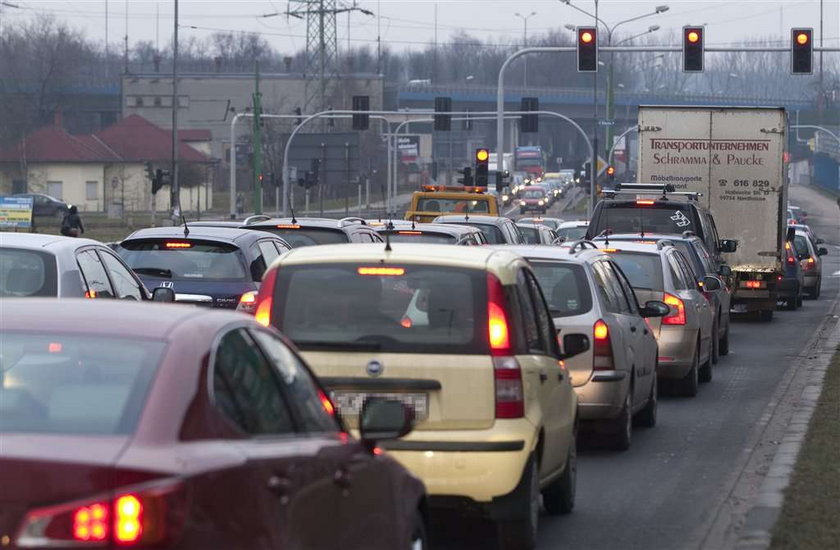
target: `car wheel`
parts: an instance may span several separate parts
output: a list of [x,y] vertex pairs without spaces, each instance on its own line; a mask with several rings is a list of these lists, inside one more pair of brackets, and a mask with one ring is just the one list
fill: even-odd
[[655,426],[657,421],[658,393],[658,378],[654,369],[653,381],[651,385],[651,391],[646,405],[638,414],[636,418],[638,424],[643,427],[650,428]]
[[797,309],[803,306],[803,292],[800,292],[798,296],[797,295],[796,306]]
[[720,352],[719,348],[720,344],[718,334],[719,330],[717,321],[715,321],[713,325],[712,334],[712,345],[711,358],[712,364],[716,364],[719,362]]
[[820,297],[821,289],[821,276],[818,280],[817,284],[815,287],[813,294],[813,299],[817,299]]
[[565,514],[571,513],[574,507],[576,491],[577,455],[576,448],[577,430],[573,431],[564,473],[559,478],[545,489],[543,493],[543,504],[547,512],[552,515]]
[[632,440],[632,398],[633,388],[631,384],[625,397],[624,404],[620,414],[613,422],[614,439],[612,445],[615,450],[624,451],[630,448]]
[[680,394],[685,397],[693,397],[697,395],[699,387],[699,379],[698,375],[699,367],[699,345],[695,352],[691,367],[689,371],[684,378],[679,381],[679,386]]
[[[704,364],[702,364],[698,370],[698,382],[709,383],[712,379],[712,362],[711,351],[709,357]],[[698,340],[698,350],[700,346],[700,342]],[[699,360],[699,351],[698,353],[698,362]]]
[[426,550],[428,546],[428,540],[425,522],[423,516],[419,510],[415,512],[411,538],[411,550]]
[[537,528],[539,517],[540,500],[538,465],[535,458],[532,454],[523,473],[523,480],[525,484],[525,489],[520,496],[521,500],[518,507],[527,511],[527,518],[496,522],[497,533],[498,545],[500,550],[532,550],[536,545]]
[[729,336],[730,328],[728,323],[724,335],[720,340],[719,345],[719,353],[722,357],[729,354]]

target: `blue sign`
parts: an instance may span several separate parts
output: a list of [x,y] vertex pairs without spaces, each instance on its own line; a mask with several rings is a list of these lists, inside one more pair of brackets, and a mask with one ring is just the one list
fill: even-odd
[[29,229],[32,227],[33,197],[20,197],[0,196],[0,228]]

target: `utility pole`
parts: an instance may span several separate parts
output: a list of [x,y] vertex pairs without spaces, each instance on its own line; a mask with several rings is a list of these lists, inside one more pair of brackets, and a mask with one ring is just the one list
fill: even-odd
[[174,0],[174,26],[173,49],[173,66],[172,70],[173,80],[172,107],[172,163],[170,189],[170,206],[173,216],[173,222],[180,213],[179,156],[178,123],[178,59],[179,49],[178,45],[179,11],[179,0]]
[[255,91],[253,95],[253,144],[252,142],[253,152],[254,202],[254,214],[262,214],[262,201],[263,197],[262,178],[262,142],[261,129],[262,125],[261,110],[260,76],[259,61],[255,61]]

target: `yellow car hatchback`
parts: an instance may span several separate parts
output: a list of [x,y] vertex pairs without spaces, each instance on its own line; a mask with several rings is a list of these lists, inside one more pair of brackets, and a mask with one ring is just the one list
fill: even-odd
[[266,272],[257,304],[257,320],[281,329],[296,344],[330,393],[335,406],[353,429],[365,400],[375,395],[403,401],[415,410],[416,427],[405,440],[382,445],[399,461],[426,483],[432,507],[477,511],[496,522],[501,548],[532,548],[535,543],[541,496],[547,513],[569,513],[575,497],[577,402],[563,359],[589,349],[589,338],[582,334],[564,335],[562,355],[554,324],[534,273],[524,259],[507,251],[480,247],[457,247],[429,244],[395,243],[390,246],[362,244],[298,248],[283,256]]

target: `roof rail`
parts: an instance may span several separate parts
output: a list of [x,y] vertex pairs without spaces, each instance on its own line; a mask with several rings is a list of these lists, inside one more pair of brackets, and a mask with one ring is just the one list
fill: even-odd
[[619,194],[644,195],[660,195],[660,200],[668,200],[668,196],[679,196],[684,197],[696,201],[704,194],[700,192],[696,192],[676,191],[674,184],[627,183],[618,183],[614,189],[604,189],[601,194],[607,198],[613,198]]
[[251,224],[269,220],[272,217],[265,215],[260,214],[254,215],[248,217],[243,221],[243,225],[249,225]]
[[575,254],[579,247],[582,252],[588,245],[592,249],[598,249],[598,246],[594,242],[585,239],[581,239],[573,242],[570,246],[570,254]]
[[661,250],[665,248],[666,247],[675,247],[675,242],[669,239],[662,239],[657,242],[657,250]]
[[339,227],[344,227],[348,225],[354,224],[367,225],[367,221],[360,217],[346,217],[338,220]]

